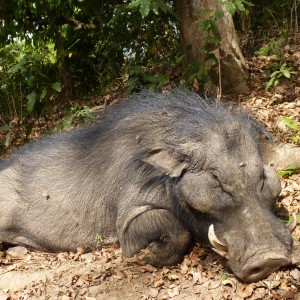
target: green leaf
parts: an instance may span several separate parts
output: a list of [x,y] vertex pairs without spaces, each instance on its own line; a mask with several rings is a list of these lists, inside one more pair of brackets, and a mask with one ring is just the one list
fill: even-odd
[[28,97],[26,97],[28,101],[27,102],[27,110],[30,114],[33,111],[36,100],[36,94],[37,93],[33,92],[30,94],[26,96]]
[[[138,7],[139,9],[139,11],[142,17],[143,18],[144,18],[149,14],[150,10],[150,8],[152,0],[136,0],[129,3],[127,7],[132,9],[133,8],[137,9]],[[156,9],[157,11],[157,6]],[[155,6],[154,7],[155,9]]]
[[281,177],[284,177],[286,175],[290,175],[298,171],[299,169],[300,171],[300,167],[297,167],[293,168],[289,168],[281,171],[277,174]]
[[36,78],[32,75],[30,76],[27,78],[26,77],[26,81],[29,87],[32,87],[34,83],[35,79]]
[[285,63],[283,63],[280,68],[280,71],[282,71],[286,68],[287,64]]
[[60,133],[62,130],[62,124],[60,124],[56,125],[56,129],[55,127],[56,132]]
[[221,273],[221,280],[223,281],[227,279],[228,277],[226,273]]
[[143,18],[144,18],[149,14],[150,10],[150,5],[152,0],[142,0],[140,5],[140,9],[139,10],[142,17]]
[[184,59],[186,56],[187,55],[182,55],[178,57],[177,57],[175,62],[176,64],[180,64]]
[[289,70],[284,70],[282,71],[283,75],[287,78],[290,78],[291,74]]
[[235,2],[235,6],[236,5],[238,11],[242,11],[241,12],[245,11],[245,8],[243,3],[241,2],[243,1],[237,0]]
[[241,1],[248,6],[252,7],[255,6],[254,4],[248,1],[244,0]]
[[298,126],[296,122],[295,122],[291,119],[288,117],[284,117],[282,120],[285,125],[292,129],[300,131],[300,127]]
[[40,100],[44,99],[47,94],[47,88],[44,88],[40,96]]
[[[299,225],[300,223],[300,214],[297,214],[296,216],[296,220]],[[292,216],[289,216],[288,222],[287,220],[288,226],[290,224],[293,218]]]
[[271,78],[268,82],[266,86],[266,89],[268,89],[274,84],[276,77],[271,77]]
[[222,10],[217,10],[214,15],[215,15],[215,17],[219,19],[224,17],[224,11]]
[[260,55],[261,56],[265,56],[269,55],[269,54],[271,50],[269,46],[264,47],[260,48],[257,52],[256,50],[256,54]]
[[10,131],[8,130],[10,129],[8,125],[4,125],[0,127],[0,132],[6,131]]
[[137,0],[133,1],[126,6],[129,8],[137,8],[142,4],[140,3],[144,0]]
[[60,82],[56,82],[52,84],[53,91],[54,90],[58,92],[61,92],[61,83]]
[[210,30],[211,28],[211,22],[207,19],[206,19],[202,21],[201,24],[201,31],[206,32]]
[[270,76],[270,77],[274,77],[280,73],[280,71],[274,71]]
[[8,147],[10,146],[11,142],[11,132],[8,132],[7,136],[6,134],[5,146]]
[[153,0],[151,4],[153,12],[157,15],[159,14],[159,10],[158,12],[159,8],[163,13],[167,13],[167,12],[173,15],[174,16],[175,16],[174,12],[165,4],[164,0]]
[[215,20],[211,19],[211,23],[210,21],[211,25],[211,29],[213,33],[218,33],[219,31],[218,26]]
[[221,2],[220,5],[224,6],[227,11],[232,15],[235,13],[236,9],[235,5],[232,2],[228,1],[223,1],[225,2]]
[[64,128],[69,128],[71,125],[73,121],[73,116],[70,116],[68,117],[63,121],[62,126]]
[[209,53],[206,57],[206,59],[214,64],[216,64],[218,62],[217,58],[214,53]]

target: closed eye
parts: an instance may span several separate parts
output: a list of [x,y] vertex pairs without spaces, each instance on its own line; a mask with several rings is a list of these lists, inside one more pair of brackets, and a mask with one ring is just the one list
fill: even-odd
[[221,183],[220,177],[217,171],[214,169],[215,170],[211,170],[210,172],[213,179],[219,183]]
[[219,182],[220,182],[218,175],[214,174],[212,174],[213,178]]

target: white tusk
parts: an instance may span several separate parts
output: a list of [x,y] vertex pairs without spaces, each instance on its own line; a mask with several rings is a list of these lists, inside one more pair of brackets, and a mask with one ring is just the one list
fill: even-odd
[[297,217],[295,213],[292,214],[292,219],[289,225],[288,226],[288,227],[290,231],[290,232],[294,232],[292,231],[296,228],[297,224]]
[[209,227],[208,233],[208,237],[211,244],[216,248],[222,251],[227,251],[227,247],[226,244],[225,244],[218,239],[215,233],[214,229],[214,225],[212,223]]
[[223,251],[215,248],[212,248],[212,250],[219,254],[221,256],[227,259],[229,259],[228,254],[228,252],[227,251]]
[[212,250],[214,251],[223,257],[225,257],[227,260],[228,258],[228,250],[226,244],[225,244],[218,239],[215,233],[213,224],[212,224],[209,226],[208,235],[209,240],[213,247]]

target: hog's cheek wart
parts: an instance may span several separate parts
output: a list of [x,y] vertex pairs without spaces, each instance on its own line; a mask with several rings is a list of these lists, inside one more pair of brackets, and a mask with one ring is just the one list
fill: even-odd
[[279,184],[278,184],[272,180],[266,180],[262,189],[261,192],[262,199],[271,205],[275,205],[277,199],[280,194],[281,190],[280,181]]
[[204,212],[214,214],[220,212],[224,209],[233,205],[233,201],[231,197],[226,193],[222,190],[220,186],[217,186],[216,182],[209,180],[210,175],[206,174],[185,174],[179,185],[179,193],[184,201],[191,207],[196,210],[200,212]]
[[274,168],[270,166],[265,165],[264,167],[265,181],[265,186],[269,187],[269,188],[274,196],[275,197],[276,197],[280,194],[281,190],[281,187],[280,180]]

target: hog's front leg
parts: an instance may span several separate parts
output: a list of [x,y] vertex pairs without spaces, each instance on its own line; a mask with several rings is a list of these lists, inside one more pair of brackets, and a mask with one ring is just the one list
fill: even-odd
[[182,261],[184,255],[190,244],[191,237],[189,233],[170,211],[163,209],[153,209],[140,214],[133,219],[131,221],[127,227],[118,235],[123,252],[127,256],[132,256],[142,249],[148,248],[150,252],[146,255],[145,260],[151,264],[157,266],[170,265],[174,265]]

